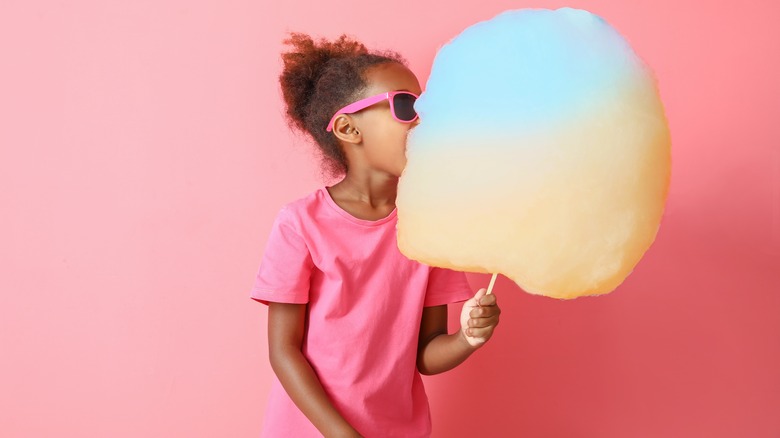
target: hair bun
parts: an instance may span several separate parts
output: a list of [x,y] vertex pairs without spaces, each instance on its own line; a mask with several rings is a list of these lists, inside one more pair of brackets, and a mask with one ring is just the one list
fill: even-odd
[[316,42],[311,36],[301,33],[290,33],[290,37],[284,40],[285,44],[292,46],[291,50],[282,54],[284,69],[280,77],[280,81],[284,99],[288,109],[288,113],[297,127],[306,131],[305,121],[310,102],[315,90],[317,83],[329,61],[368,53],[367,48],[361,43],[351,39],[346,35],[342,35],[334,41],[329,41],[323,38]]
[[370,51],[361,43],[344,35],[332,41],[324,39],[314,40],[308,35],[300,33],[290,33],[288,38],[283,41],[290,46],[290,50],[282,54],[284,67],[279,79],[283,96],[286,106],[286,118],[289,126],[310,135],[322,152],[323,163],[333,176],[344,174],[348,166],[346,157],[337,137],[325,129],[334,112],[354,99],[368,84],[365,75],[367,69],[379,64],[390,62],[396,62],[406,65],[406,61],[398,53],[390,51]]

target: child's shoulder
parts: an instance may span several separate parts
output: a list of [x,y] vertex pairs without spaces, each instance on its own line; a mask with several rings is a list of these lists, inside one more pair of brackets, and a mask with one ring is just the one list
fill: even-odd
[[284,221],[292,221],[299,223],[303,220],[310,219],[317,216],[317,212],[322,206],[325,201],[324,197],[327,192],[325,187],[321,187],[306,195],[286,203],[282,206],[278,214],[278,219]]

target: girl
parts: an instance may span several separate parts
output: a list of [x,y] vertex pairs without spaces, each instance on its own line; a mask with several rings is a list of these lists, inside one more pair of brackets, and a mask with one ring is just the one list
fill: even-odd
[[[290,124],[313,137],[329,169],[343,178],[331,187],[324,187],[283,207],[274,222],[250,297],[268,306],[268,337],[270,361],[275,375],[264,423],[264,435],[273,437],[364,436],[426,437],[431,431],[429,408],[420,374],[436,374],[454,368],[489,340],[500,318],[495,295],[485,295],[485,288],[473,295],[463,273],[423,265],[405,258],[397,248],[395,203],[398,180],[405,165],[405,145],[408,132],[419,122],[413,104],[421,90],[418,80],[395,52],[370,52],[361,44],[344,36],[332,42],[294,33],[284,42],[293,47],[283,55],[284,67],[280,80]],[[466,301],[461,312],[461,329],[450,335],[447,330],[447,303]]]

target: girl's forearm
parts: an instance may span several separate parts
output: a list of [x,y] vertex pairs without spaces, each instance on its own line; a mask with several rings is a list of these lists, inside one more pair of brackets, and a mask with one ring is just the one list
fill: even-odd
[[296,405],[320,432],[326,437],[360,437],[359,433],[353,429],[335,408],[325,392],[322,385],[308,361],[299,349],[293,348],[285,348],[271,354],[271,365],[280,382],[290,397]]
[[431,375],[441,373],[454,368],[466,360],[478,347],[471,346],[465,338],[461,329],[456,332],[451,334],[442,333],[434,337],[427,342],[420,351],[418,355],[418,370],[425,375]]

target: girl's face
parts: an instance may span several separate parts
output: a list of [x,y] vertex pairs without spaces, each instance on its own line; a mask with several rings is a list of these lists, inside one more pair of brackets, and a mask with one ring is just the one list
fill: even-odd
[[[414,123],[403,123],[394,119],[392,115],[389,101],[385,100],[353,115],[358,129],[362,136],[362,143],[357,147],[362,147],[364,162],[372,169],[385,172],[396,177],[400,176],[406,164],[406,141],[409,130],[419,123],[419,117]],[[389,91],[408,91],[417,95],[421,95],[421,88],[415,75],[403,65],[394,62],[390,62],[371,67],[365,72],[368,86],[362,97],[370,96]]]

